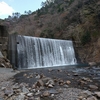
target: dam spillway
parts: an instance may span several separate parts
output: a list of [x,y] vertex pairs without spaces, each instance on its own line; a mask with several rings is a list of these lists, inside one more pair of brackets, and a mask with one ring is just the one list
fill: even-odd
[[[11,64],[12,63],[20,69],[27,68],[38,68],[51,67],[58,66],[69,65],[73,65],[77,64],[76,57],[75,59],[75,54],[72,41],[68,40],[49,39],[45,38],[32,37],[28,36],[23,36],[20,35],[16,36],[16,39],[13,39],[11,36],[10,38],[10,55],[11,53],[12,57],[10,57]],[[12,45],[11,41],[16,43],[12,44],[15,46],[11,46]],[[16,58],[14,57],[15,55],[16,57]],[[15,53],[17,54],[12,54]],[[16,51],[13,51],[14,50]]]

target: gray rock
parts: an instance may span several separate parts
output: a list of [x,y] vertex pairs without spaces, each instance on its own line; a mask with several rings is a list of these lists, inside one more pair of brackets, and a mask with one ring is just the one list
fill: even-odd
[[28,93],[27,96],[29,97],[33,96],[33,93]]
[[22,92],[25,94],[29,93],[29,91],[26,87],[25,89],[25,86],[22,87]]
[[34,77],[40,79],[40,75],[39,74],[35,76],[37,77]]
[[89,62],[90,67],[91,66],[95,66],[96,64],[96,62]]
[[11,88],[6,88],[4,92],[5,94],[5,95],[9,96],[13,95],[13,89]]
[[88,96],[87,100],[97,100],[97,98],[93,96],[89,97]]
[[18,97],[15,98],[15,100],[24,100],[25,96],[22,92]]
[[50,95],[49,91],[44,91],[43,94],[44,97],[48,97]]
[[0,97],[0,100],[4,100],[4,99]]
[[40,90],[37,90],[36,94],[35,92],[35,95],[39,95],[40,94]]
[[0,58],[3,58],[4,57],[1,51],[0,52]]
[[53,85],[51,84],[48,85],[49,88],[53,88]]
[[46,84],[47,85],[52,84],[50,85],[55,85],[54,80],[53,79],[49,79]]
[[41,87],[39,86],[44,86],[44,84],[42,80],[38,80],[36,84],[36,86]]
[[5,90],[6,88],[7,87],[2,87],[1,90]]
[[69,86],[65,84],[64,87],[64,88],[68,88]]
[[83,77],[82,80],[90,82],[91,82],[93,81],[89,78]]
[[85,97],[93,95],[91,94],[93,93],[87,90],[85,91],[83,91],[82,94],[86,96]]
[[41,100],[40,97],[36,97],[36,98],[33,99],[35,100]]
[[99,88],[95,85],[89,85],[89,88],[95,90],[97,90]]
[[51,94],[57,94],[59,92],[57,90],[53,89],[47,91]]
[[98,97],[100,98],[100,92],[95,92],[94,94]]

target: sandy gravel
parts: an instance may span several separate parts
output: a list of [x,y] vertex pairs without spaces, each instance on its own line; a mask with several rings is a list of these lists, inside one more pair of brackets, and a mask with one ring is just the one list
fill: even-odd
[[13,77],[14,75],[18,73],[16,70],[16,72],[12,70],[14,69],[9,68],[0,68],[0,82],[8,80],[8,79]]

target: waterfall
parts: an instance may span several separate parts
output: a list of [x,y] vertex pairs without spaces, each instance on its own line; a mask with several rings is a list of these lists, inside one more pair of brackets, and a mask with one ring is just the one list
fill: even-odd
[[73,45],[72,41],[68,40],[63,40],[51,39],[41,38],[25,36],[18,35],[17,38],[17,58],[18,68],[34,68],[49,67],[58,66],[69,65],[73,65],[77,64],[77,62],[75,56]]

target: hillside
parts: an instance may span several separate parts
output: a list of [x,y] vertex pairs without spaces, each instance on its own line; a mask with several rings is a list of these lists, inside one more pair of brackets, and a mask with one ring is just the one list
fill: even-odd
[[100,62],[100,58],[99,60],[100,54],[100,1],[98,0],[55,0],[54,3],[52,2],[47,5],[44,6],[31,14],[27,15],[21,15],[20,18],[8,19],[7,19],[2,23],[5,24],[7,27],[8,25],[9,34],[17,33],[17,34],[33,36],[38,37],[52,38],[63,39],[72,39],[74,42],[75,50],[82,62]]

